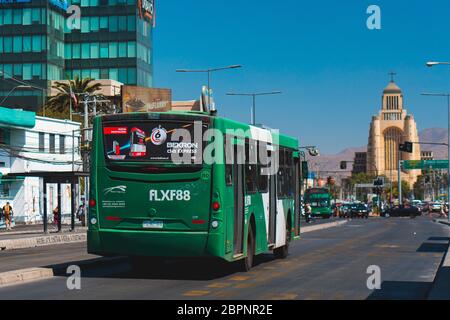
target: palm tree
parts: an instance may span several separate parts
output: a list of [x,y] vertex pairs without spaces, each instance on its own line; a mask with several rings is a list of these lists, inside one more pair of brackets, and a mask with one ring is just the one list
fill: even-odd
[[69,82],[56,82],[52,87],[58,91],[57,95],[50,97],[46,103],[46,107],[59,112],[67,112],[70,108],[70,100],[72,100],[72,110],[78,112],[83,110],[78,109],[80,105],[79,102],[84,94],[91,94],[101,89],[101,83],[93,83],[94,79],[88,78],[81,79],[77,76],[75,76],[74,80],[69,80]]

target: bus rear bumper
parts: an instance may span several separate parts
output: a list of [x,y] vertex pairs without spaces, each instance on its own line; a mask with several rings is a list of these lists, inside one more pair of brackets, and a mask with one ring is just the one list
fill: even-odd
[[180,232],[158,231],[141,231],[119,230],[109,230],[93,231],[89,230],[87,235],[88,253],[106,256],[137,256],[160,257],[189,257],[212,256],[207,250],[208,236],[208,232]]

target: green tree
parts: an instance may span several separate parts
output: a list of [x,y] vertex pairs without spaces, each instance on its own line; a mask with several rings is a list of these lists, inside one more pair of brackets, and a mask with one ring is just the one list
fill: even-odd
[[[90,78],[80,79],[77,75],[74,80],[70,80],[65,82],[61,82],[57,81],[52,87],[58,91],[56,95],[49,98],[45,105],[47,116],[47,110],[53,110],[61,114],[70,113],[70,104],[72,100],[72,110],[76,112],[84,112],[80,109],[83,104],[79,103],[82,98],[83,94],[92,94],[97,91],[101,89],[101,84]],[[73,94],[71,97],[71,91]]]

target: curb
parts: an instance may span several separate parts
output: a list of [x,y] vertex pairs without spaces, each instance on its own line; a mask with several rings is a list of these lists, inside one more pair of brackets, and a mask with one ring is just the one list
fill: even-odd
[[99,266],[113,262],[118,261],[118,262],[126,258],[123,257],[114,257],[110,258],[97,258],[89,260],[72,262],[55,265],[53,265],[46,267],[36,267],[30,268],[11,271],[0,273],[0,288],[13,285],[23,284],[39,280],[49,279],[58,276],[62,276],[67,275],[66,272],[67,268],[72,265],[76,265],[80,267],[93,268],[91,267]]
[[344,221],[339,221],[317,225],[304,227],[300,229],[300,234],[305,233],[322,230],[326,229],[343,225],[349,222],[346,220]]
[[[28,231],[0,231],[0,239],[2,237],[14,235],[28,235],[26,234],[33,235],[40,234],[40,235],[44,234],[42,230],[32,230]],[[78,227],[75,232],[79,232],[78,233],[82,232],[87,231],[87,227]],[[61,233],[69,233],[74,232],[69,229],[63,229],[62,228]],[[49,234],[53,234],[57,233],[57,231],[51,230],[49,230]]]
[[87,241],[87,233],[76,233],[74,234],[65,234],[51,235],[32,237],[16,239],[0,240],[0,250],[8,250],[29,248],[60,244],[83,242]]

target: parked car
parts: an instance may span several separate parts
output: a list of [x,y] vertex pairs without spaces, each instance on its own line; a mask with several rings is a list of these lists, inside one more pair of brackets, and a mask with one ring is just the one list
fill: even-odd
[[387,210],[382,213],[382,216],[399,217],[409,217],[414,218],[421,215],[421,214],[420,210],[416,207],[407,205],[405,206],[401,205],[403,206],[396,206]]
[[369,215],[369,211],[368,206],[362,203],[358,203],[360,204],[352,204],[350,208],[350,217],[353,218],[365,218],[367,219]]
[[433,202],[435,203],[431,203],[430,206],[432,212],[440,212],[441,210],[442,204],[438,202]]
[[339,218],[350,218],[350,212],[351,204],[343,204],[339,209]]

